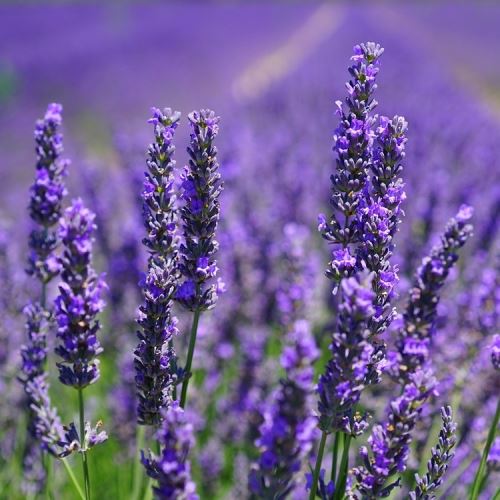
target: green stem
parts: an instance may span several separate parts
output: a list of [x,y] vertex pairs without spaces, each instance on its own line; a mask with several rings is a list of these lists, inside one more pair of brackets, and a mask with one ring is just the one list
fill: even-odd
[[200,315],[200,309],[195,309],[194,314],[193,321],[191,331],[189,344],[186,364],[184,374],[184,378],[182,386],[180,404],[181,408],[185,408],[188,387],[191,376],[191,369],[195,346]]
[[143,475],[140,458],[140,451],[144,448],[145,440],[145,426],[141,425],[137,425],[136,438],[136,455],[133,466],[133,472],[132,476],[133,478],[132,499],[137,500],[140,496],[142,490],[144,473]]
[[63,464],[69,477],[71,480],[81,500],[85,500],[85,496],[73,472],[66,459],[62,457],[61,461]]
[[317,489],[318,483],[321,467],[325,446],[327,437],[327,433],[323,430],[322,434],[315,466],[309,499],[310,500],[314,500],[316,496]]
[[341,500],[344,496],[347,479],[348,468],[349,452],[351,437],[350,435],[344,434],[344,441],[342,457],[340,466],[339,471],[339,479],[335,489],[335,500]]
[[[82,447],[84,446],[85,434],[84,406],[83,395],[83,390],[78,388],[79,404],[80,430],[80,439]],[[90,500],[90,480],[88,466],[87,456],[87,452],[83,450],[82,455],[82,464],[84,480],[85,494],[85,499]]]
[[333,450],[332,451],[332,460],[331,481],[332,481],[335,486],[336,484],[337,462],[338,460],[338,453],[340,437],[340,431],[337,431],[335,434]]
[[486,442],[481,459],[473,484],[471,493],[470,500],[477,500],[481,490],[482,479],[486,467],[488,455],[496,434],[498,424],[500,416],[500,397],[497,404],[496,412],[490,427]]
[[45,458],[44,459],[44,464],[46,472],[45,492],[47,500],[50,500],[52,497],[50,488],[52,479],[53,472],[51,455],[48,453],[44,451]]

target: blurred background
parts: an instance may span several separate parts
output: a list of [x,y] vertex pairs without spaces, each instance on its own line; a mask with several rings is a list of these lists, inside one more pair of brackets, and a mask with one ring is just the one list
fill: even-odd
[[[279,290],[288,269],[283,265],[291,236],[299,234],[311,268],[307,271],[314,294],[311,317],[318,343],[326,350],[333,317],[329,284],[322,274],[329,259],[327,244],[316,235],[317,213],[329,211],[330,176],[336,164],[330,148],[337,121],[333,102],[344,97],[353,45],[373,40],[385,47],[379,76],[378,113],[404,115],[409,123],[407,154],[403,176],[408,194],[394,258],[399,265],[401,304],[418,264],[462,202],[474,205],[475,235],[441,302],[434,360],[442,387],[429,415],[448,399],[457,383],[468,388],[460,406],[461,438],[457,468],[446,486],[456,498],[466,498],[461,488],[471,482],[479,458],[474,451],[483,438],[496,388],[481,351],[498,322],[498,220],[500,208],[500,2],[184,2],[115,2],[0,2],[0,254],[2,319],[0,324],[3,401],[0,407],[3,460],[22,450],[16,437],[16,406],[23,398],[15,379],[23,327],[19,311],[31,292],[23,271],[30,225],[26,208],[35,165],[33,127],[51,101],[63,103],[65,156],[71,159],[68,178],[70,197],[82,196],[97,215],[97,269],[107,273],[110,291],[103,335],[103,378],[89,390],[91,418],[103,418],[111,440],[93,459],[96,493],[118,499],[128,486],[120,464],[132,456],[135,444],[132,355],[137,307],[141,300],[137,283],[145,265],[139,197],[147,145],[152,139],[151,106],[175,108],[183,113],[183,123],[176,136],[178,166],[183,166],[188,139],[187,114],[194,109],[210,107],[222,117],[218,148],[225,186],[219,235],[221,245],[219,266],[228,291],[202,326],[200,350],[195,361],[204,388],[196,400],[199,461],[194,467],[202,498],[237,498],[254,452],[251,420],[242,431],[240,421],[217,423],[218,411],[245,407],[263,399],[280,373],[275,369],[280,346],[271,340],[279,323]],[[56,403],[63,402],[67,392],[55,379],[51,390]],[[424,442],[418,444],[414,464],[428,451]],[[65,422],[73,418],[72,409],[59,405]],[[22,476],[9,465],[0,478]],[[242,388],[247,380],[259,381],[248,395]],[[262,362],[265,342],[269,344],[266,363]],[[475,366],[466,376],[459,367]],[[372,403],[374,414],[385,407]],[[431,428],[432,416],[421,427]]]

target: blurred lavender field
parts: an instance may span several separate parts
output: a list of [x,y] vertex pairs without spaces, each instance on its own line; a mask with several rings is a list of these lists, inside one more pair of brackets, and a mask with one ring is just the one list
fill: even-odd
[[[385,47],[377,80],[377,114],[405,116],[409,126],[402,178],[405,184],[404,216],[395,237],[392,265],[398,267],[399,281],[392,302],[398,314],[381,336],[390,353],[395,347],[417,268],[438,241],[447,223],[464,204],[472,206],[474,231],[440,294],[429,350],[437,388],[420,410],[399,489],[393,491],[390,498],[410,498],[415,472],[423,476],[441,427],[440,406],[451,405],[457,426],[456,454],[441,484],[437,498],[499,498],[500,438],[493,441],[478,497],[470,494],[499,397],[499,372],[491,366],[490,353],[500,314],[499,242],[500,190],[500,69],[496,62],[500,47],[500,4],[471,2],[359,4],[302,2],[280,3],[115,3],[105,4],[0,5],[0,194],[0,270],[1,276],[0,369],[0,498],[78,498],[59,463],[55,461],[50,492],[40,487],[40,473],[27,459],[27,399],[19,382],[20,346],[26,339],[22,307],[39,292],[25,272],[31,223],[27,209],[35,165],[33,127],[51,102],[63,104],[65,158],[71,158],[66,181],[70,199],[81,197],[96,216],[94,264],[109,284],[99,337],[103,347],[100,382],[86,389],[87,417],[94,422],[102,418],[109,440],[91,452],[92,498],[147,498],[151,487],[138,465],[134,357],[142,275],[147,269],[141,196],[147,146],[153,139],[150,106],[180,110],[183,116],[175,137],[178,170],[188,161],[188,113],[193,109],[212,108],[221,118],[216,142],[224,191],[221,196],[217,265],[226,289],[213,311],[202,314],[186,413],[196,438],[190,449],[191,474],[200,498],[274,498],[248,490],[248,479],[265,445],[257,439],[284,372],[279,360],[289,336],[291,302],[300,301],[319,352],[314,367],[314,381],[325,371],[341,305],[324,273],[332,251],[316,230],[318,213],[329,213],[330,177],[336,168],[332,137],[338,122],[334,102],[345,96],[346,67],[354,45],[373,40]],[[63,422],[77,421],[77,394],[58,382],[53,349],[58,341],[48,334],[50,394]],[[385,420],[389,400],[401,390],[388,374],[380,384],[366,387],[361,405],[378,422]],[[317,438],[300,464],[295,485],[280,498],[308,499],[305,476],[314,468],[319,442]],[[191,316],[181,310],[175,344],[184,363]],[[366,444],[369,432],[352,441],[348,467],[360,466],[359,447]],[[328,441],[322,468],[331,471],[333,441]],[[58,296],[57,279],[46,288],[49,301]],[[84,484],[77,458],[68,458],[80,483]],[[335,498],[324,489],[320,498]]]

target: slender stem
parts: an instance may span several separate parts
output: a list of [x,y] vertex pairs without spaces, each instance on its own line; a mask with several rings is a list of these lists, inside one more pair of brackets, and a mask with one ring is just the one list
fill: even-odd
[[348,468],[349,452],[351,437],[350,435],[344,434],[344,443],[342,457],[340,466],[339,471],[339,479],[336,486],[335,493],[335,500],[341,500],[344,496],[347,479]]
[[486,467],[488,455],[496,434],[498,422],[500,417],[500,397],[497,404],[496,412],[490,427],[487,439],[476,475],[474,481],[472,488],[470,499],[473,500],[477,500],[481,490],[482,478]]
[[137,500],[140,496],[142,490],[144,473],[143,475],[141,464],[140,457],[141,450],[144,448],[145,440],[145,426],[141,425],[137,425],[136,438],[136,455],[133,466],[133,476],[132,499]]
[[337,469],[338,453],[340,437],[340,431],[337,431],[335,434],[333,450],[332,451],[332,460],[331,481],[332,481],[335,486],[336,484],[336,475]]
[[51,490],[50,488],[53,474],[52,459],[51,455],[45,451],[44,452],[44,465],[46,473],[45,492],[45,493],[47,500],[50,500],[52,497]]
[[85,500],[85,496],[73,472],[66,459],[62,457],[61,461],[63,464],[69,477],[71,480],[81,500]]
[[184,408],[186,403],[187,393],[190,377],[191,379],[191,369],[195,346],[200,315],[200,309],[195,309],[194,314],[193,321],[191,331],[189,344],[186,364],[184,374],[184,378],[182,386],[180,404],[181,407]]
[[[84,407],[83,394],[83,390],[78,388],[79,402],[80,430],[80,439],[82,447],[84,446],[85,432]],[[82,457],[82,463],[84,480],[85,492],[85,496],[86,500],[90,500],[90,480],[88,467],[87,456],[87,452],[83,450]]]
[[309,499],[310,500],[314,500],[316,496],[317,489],[318,483],[321,467],[325,446],[327,437],[327,433],[323,430],[322,434],[315,466]]

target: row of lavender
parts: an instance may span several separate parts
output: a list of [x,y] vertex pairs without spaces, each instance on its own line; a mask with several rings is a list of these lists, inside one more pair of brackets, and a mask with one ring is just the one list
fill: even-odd
[[[332,299],[318,287],[320,245],[313,243],[307,227],[318,172],[299,163],[293,156],[309,156],[310,151],[295,151],[296,137],[261,132],[274,140],[268,159],[278,171],[251,165],[243,184],[233,169],[227,168],[220,266],[230,292],[200,327],[199,343],[194,350],[200,312],[212,307],[223,284],[204,285],[216,275],[214,232],[218,221],[220,184],[212,141],[218,130],[217,118],[212,114],[190,115],[193,128],[189,166],[181,179],[182,208],[176,208],[172,138],[179,118],[177,114],[154,112],[155,140],[148,153],[148,168],[142,198],[147,235],[143,241],[149,253],[148,272],[140,283],[144,293],[134,374],[131,342],[138,276],[142,268],[138,232],[131,222],[117,252],[103,223],[97,233],[99,246],[109,265],[112,334],[102,337],[111,354],[121,352],[119,381],[112,391],[113,429],[135,457],[136,420],[144,427],[161,427],[157,435],[163,453],[142,459],[149,473],[159,483],[155,493],[162,498],[195,497],[195,487],[190,475],[189,459],[198,458],[199,491],[208,496],[241,494],[261,498],[304,497],[306,462],[311,461],[310,497],[342,498],[346,489],[351,496],[384,497],[399,483],[419,499],[440,483],[456,439],[450,408],[444,408],[438,447],[425,475],[425,464],[438,434],[422,430],[436,427],[441,400],[446,398],[461,415],[459,448],[471,479],[446,486],[456,490],[473,481],[484,442],[484,434],[493,419],[496,401],[494,369],[478,359],[488,355],[498,311],[498,279],[488,260],[495,241],[495,224],[483,216],[479,249],[467,258],[481,262],[485,273],[463,272],[467,287],[458,289],[460,315],[437,310],[440,291],[457,258],[456,251],[470,235],[470,209],[464,205],[447,227],[442,240],[423,262],[406,299],[403,285],[399,304],[395,292],[399,270],[407,275],[432,234],[433,213],[429,213],[418,242],[404,230],[400,236],[403,252],[391,258],[405,194],[400,174],[406,141],[405,119],[377,119],[373,114],[380,48],[370,44],[355,49],[346,105],[339,105],[340,123],[335,135],[336,169],[332,179],[332,218],[320,217],[321,233],[335,248],[327,273],[336,294]],[[57,235],[52,229],[58,222],[65,190],[61,178],[66,167],[58,159],[61,150],[58,108],[52,108],[38,129],[39,174],[32,193],[31,216],[41,229],[33,233],[30,246],[35,252],[31,267],[42,284],[41,305],[27,308],[30,344],[23,350],[26,394],[32,404],[31,436],[65,461],[71,451],[82,452],[85,467],[87,449],[105,439],[104,433],[85,425],[82,410],[79,433],[73,425],[63,429],[48,399],[43,325],[47,321],[45,285],[63,269],[54,314],[57,320],[60,381],[81,390],[99,378],[96,314],[101,310],[103,282],[90,268],[92,215],[77,201],[66,213]],[[28,440],[25,468],[39,474],[35,489],[45,482],[39,449]],[[225,153],[228,166],[256,161],[239,143]],[[176,334],[189,329],[183,317],[178,327],[172,311],[173,300],[193,313],[191,336]],[[313,395],[314,363],[323,346],[332,343],[317,362],[319,405],[314,413]],[[491,495],[494,481],[476,481],[474,494]],[[472,366],[456,376],[448,369],[451,361]],[[428,189],[424,180],[409,178],[411,190]],[[192,413],[183,413],[190,378]],[[187,349],[187,362],[182,368],[174,351]],[[492,450],[486,471],[492,475],[498,461]],[[60,238],[64,248],[62,259],[51,257]],[[99,185],[86,189],[97,206]],[[368,413],[383,423],[369,430]],[[412,474],[402,474],[407,467],[422,474],[415,484]],[[464,332],[451,347],[449,331]],[[472,391],[470,381],[485,380],[489,382]],[[395,315],[395,304],[406,310],[402,317]],[[246,131],[238,130],[234,142],[244,139]],[[197,435],[198,454],[193,448],[193,429]],[[368,447],[356,448],[369,434]],[[298,118],[291,110],[283,121]],[[116,223],[110,213],[102,222]],[[87,480],[81,494],[90,495]],[[431,192],[429,209],[437,206]],[[179,244],[178,218],[183,234]],[[283,343],[281,366],[277,357]],[[138,440],[154,441],[152,434]]]

